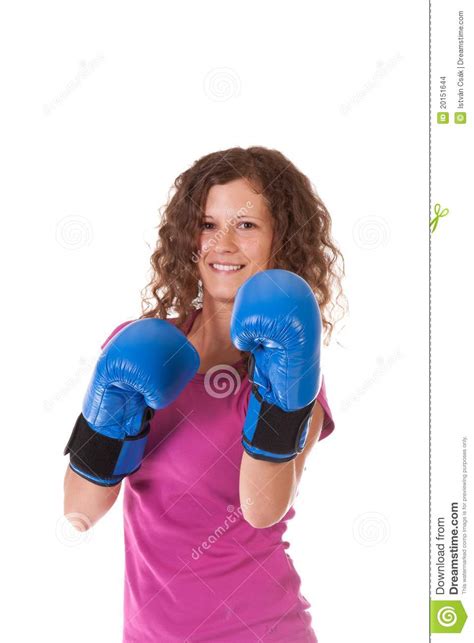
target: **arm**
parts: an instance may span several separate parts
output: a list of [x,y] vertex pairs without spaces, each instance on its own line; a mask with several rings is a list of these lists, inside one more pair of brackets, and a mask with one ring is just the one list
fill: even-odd
[[309,428],[307,440],[303,450],[296,458],[285,463],[277,463],[254,459],[244,451],[240,471],[240,502],[245,520],[255,528],[262,528],[269,527],[278,522],[287,512],[294,502],[306,459],[314,446],[319,439],[324,419],[324,412],[320,404],[316,402]]
[[[182,391],[199,367],[199,356],[184,334],[167,321],[159,319],[142,319],[119,328],[104,345],[85,396],[82,411],[76,422],[63,454],[71,454],[64,481],[64,514],[80,530],[87,530],[110,509],[119,495],[122,479],[140,469],[154,410],[165,407]],[[83,520],[77,520],[77,514],[82,514]]]
[[[121,483],[111,487],[106,487],[100,486],[89,481],[77,474],[68,465],[64,480],[64,515],[78,531],[85,531],[91,527],[101,518],[106,514],[116,501],[120,491]],[[78,521],[74,514],[83,514],[84,520]]]

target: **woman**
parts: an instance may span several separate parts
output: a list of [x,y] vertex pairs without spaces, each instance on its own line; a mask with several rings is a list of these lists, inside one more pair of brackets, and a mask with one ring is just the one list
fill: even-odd
[[[239,350],[231,324],[237,290],[257,273],[277,269],[302,277],[317,298],[327,345],[333,327],[327,311],[334,308],[334,286],[341,287],[336,261],[342,257],[330,236],[331,222],[329,214],[306,177],[278,151],[259,147],[229,149],[204,156],[175,180],[175,192],[165,208],[159,228],[159,241],[150,261],[153,269],[149,296],[144,295],[141,319],[167,320],[186,335],[185,353],[192,347],[200,357],[198,371],[191,369],[185,384],[181,383],[171,404],[168,400],[153,414],[140,468],[124,479],[124,515],[126,558],[124,642],[189,641],[245,642],[256,641],[318,641],[311,626],[310,605],[300,592],[300,579],[285,551],[289,544],[282,539],[288,521],[295,515],[292,506],[307,458],[316,442],[328,436],[334,429],[323,377],[305,432],[304,447],[285,461],[258,458],[243,446],[242,433],[252,393],[249,377],[250,353]],[[110,509],[120,492],[121,480],[103,488],[69,466],[65,481],[65,514],[83,512],[92,525]],[[131,322],[121,323],[101,347],[108,347]],[[181,346],[170,348],[170,355],[181,354]]]

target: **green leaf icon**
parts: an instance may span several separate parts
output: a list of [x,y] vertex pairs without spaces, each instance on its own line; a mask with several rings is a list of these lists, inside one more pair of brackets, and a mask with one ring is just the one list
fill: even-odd
[[430,611],[430,629],[431,633],[460,633],[467,619],[467,615],[461,601],[453,601],[431,600]]

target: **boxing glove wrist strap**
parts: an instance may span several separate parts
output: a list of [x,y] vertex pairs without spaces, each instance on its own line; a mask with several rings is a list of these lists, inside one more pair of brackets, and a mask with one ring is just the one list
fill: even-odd
[[246,452],[254,458],[275,462],[284,462],[294,459],[304,448],[306,441],[309,424],[315,400],[303,408],[293,411],[286,412],[278,406],[265,401],[260,394],[256,385],[253,384],[246,421],[244,427],[242,444]]
[[135,436],[127,436],[124,440],[109,437],[94,430],[89,426],[82,413],[78,417],[68,442],[64,451],[64,455],[70,453],[70,466],[77,473],[83,477],[97,484],[104,486],[112,486],[118,484],[124,477],[133,473],[140,468],[150,428],[150,421],[154,413],[153,409],[146,407],[143,415],[139,433]]

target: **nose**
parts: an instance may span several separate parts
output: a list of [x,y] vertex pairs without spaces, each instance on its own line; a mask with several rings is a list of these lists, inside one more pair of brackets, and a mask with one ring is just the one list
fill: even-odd
[[216,238],[216,242],[214,248],[216,254],[223,253],[227,253],[234,252],[238,249],[238,245],[236,242],[232,228],[228,226],[227,230],[224,228],[219,230]]

